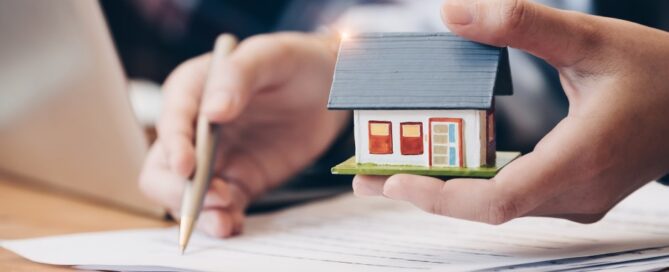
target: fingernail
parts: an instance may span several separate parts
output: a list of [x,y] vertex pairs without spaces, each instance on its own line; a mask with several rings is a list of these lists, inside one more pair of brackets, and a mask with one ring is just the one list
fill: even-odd
[[474,8],[470,1],[470,0],[461,1],[457,0],[449,0],[444,7],[442,16],[448,24],[461,25],[466,25],[472,23],[474,18],[473,12]]
[[402,200],[402,201],[406,200],[406,193],[401,184],[396,179],[390,178],[386,181],[386,182],[383,188],[383,192],[382,193],[385,197],[396,200]]

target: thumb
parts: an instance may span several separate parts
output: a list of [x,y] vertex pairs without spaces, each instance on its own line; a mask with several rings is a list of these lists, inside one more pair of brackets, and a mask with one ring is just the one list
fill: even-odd
[[574,12],[556,9],[525,0],[449,0],[442,6],[442,18],[451,31],[468,39],[487,44],[498,46],[509,46],[523,50],[543,59],[558,68],[572,66],[596,51],[601,39],[598,34],[599,24],[597,17]]

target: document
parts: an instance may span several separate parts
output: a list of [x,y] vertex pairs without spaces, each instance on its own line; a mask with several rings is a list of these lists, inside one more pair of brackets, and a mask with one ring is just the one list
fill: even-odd
[[559,271],[579,268],[588,271],[625,271],[636,268],[655,269],[669,262],[669,188],[653,183],[641,189],[622,202],[598,223],[585,225],[558,219],[542,218],[520,218],[499,226],[495,226],[427,214],[408,204],[380,198],[362,198],[346,195],[269,214],[253,216],[248,219],[243,235],[229,239],[215,239],[196,232],[184,256],[177,249],[177,228],[146,229],[80,234],[1,242],[3,247],[35,262],[73,266],[84,269],[131,271],[256,271],[260,270],[281,271],[486,271],[512,270],[523,271]]

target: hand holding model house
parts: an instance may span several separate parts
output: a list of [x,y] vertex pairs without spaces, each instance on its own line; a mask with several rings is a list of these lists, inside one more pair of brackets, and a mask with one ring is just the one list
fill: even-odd
[[[669,34],[628,22],[558,10],[523,0],[449,0],[442,11],[445,22],[456,35],[434,35],[435,39],[472,40],[492,60],[479,68],[503,67],[504,47],[515,47],[544,59],[558,70],[570,104],[569,115],[536,146],[535,150],[509,163],[490,179],[453,179],[446,181],[424,175],[356,176],[353,186],[357,195],[381,195],[393,199],[408,201],[429,212],[442,215],[497,224],[522,216],[553,216],[583,222],[595,222],[620,200],[644,184],[669,172],[669,106]],[[327,111],[326,105],[335,63],[338,40],[303,34],[271,34],[244,40],[225,63],[210,63],[207,55],[190,60],[175,70],[163,86],[168,95],[159,126],[159,138],[146,161],[141,180],[146,193],[175,213],[179,205],[183,184],[193,168],[192,125],[199,111],[224,127],[218,167],[198,227],[213,236],[229,236],[241,230],[244,209],[250,200],[299,172],[321,155],[350,121],[351,115],[345,111]],[[490,166],[493,147],[489,137],[494,95],[510,91],[493,85],[479,90],[476,95],[459,93],[456,98],[469,103],[455,107],[420,110],[461,111],[460,115],[442,116],[393,116],[395,110],[383,109],[388,115],[366,109],[356,115],[369,133],[361,136],[368,159],[390,155],[395,159],[417,158],[413,167],[435,166],[444,168]],[[204,76],[213,65],[224,71],[217,82],[203,91]],[[480,72],[489,84],[504,75],[495,69]],[[401,94],[406,104],[417,102],[409,92]],[[400,75],[407,80],[402,85],[411,86],[411,77]],[[507,155],[497,153],[497,161]],[[480,80],[465,83],[479,85]],[[416,83],[426,84],[426,77]]]
[[545,60],[557,69],[570,104],[568,116],[540,141],[533,151],[513,161],[491,179],[454,179],[444,182],[437,178],[402,174],[389,177],[357,176],[354,181],[354,189],[358,195],[382,195],[392,199],[408,201],[429,212],[454,217],[497,224],[522,216],[547,216],[564,218],[580,222],[593,222],[598,220],[619,201],[641,186],[669,172],[669,80],[669,33],[619,20],[554,9],[528,1],[495,0],[489,1],[450,0],[443,7],[442,14],[445,22],[453,32],[467,39],[495,46],[510,46],[526,51]]

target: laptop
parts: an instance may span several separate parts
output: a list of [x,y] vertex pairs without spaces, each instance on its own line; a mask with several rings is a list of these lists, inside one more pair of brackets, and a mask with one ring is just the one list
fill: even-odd
[[132,110],[127,89],[127,83],[98,2],[75,0],[45,1],[41,0],[0,0],[0,96],[0,175],[18,176],[22,182],[38,183],[51,189],[60,190],[144,213],[158,216],[164,214],[162,209],[149,201],[141,194],[137,181],[148,146],[144,133]]

